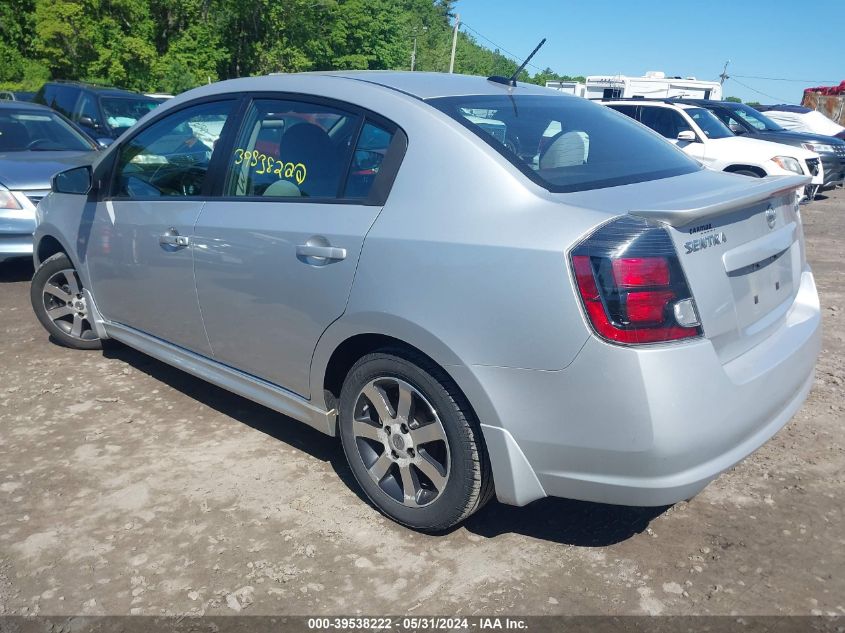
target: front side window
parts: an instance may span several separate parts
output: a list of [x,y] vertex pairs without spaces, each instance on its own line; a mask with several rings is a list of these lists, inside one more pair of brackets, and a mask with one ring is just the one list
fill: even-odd
[[197,196],[201,194],[211,159],[225,123],[233,107],[234,101],[221,101],[192,106],[165,117],[154,123],[135,136],[121,147],[116,176],[116,195],[120,197],[137,198],[175,196]]
[[759,130],[774,131],[784,131],[784,128],[769,118],[750,107],[743,104],[735,109],[736,114],[749,124]]
[[685,110],[687,115],[694,121],[709,139],[714,139],[725,138],[733,136],[733,132],[709,110],[702,108],[689,108]]
[[677,139],[678,134],[683,131],[688,131],[692,129],[680,113],[673,109],[667,107],[655,106],[643,106],[641,109],[640,120],[643,124],[665,137],[672,140]]
[[349,160],[350,148],[360,123],[359,116],[332,106],[276,99],[256,99],[251,105],[240,134],[228,160],[228,174],[223,195],[236,196],[335,198],[339,196]]
[[680,150],[658,138],[627,117],[608,108],[582,99],[561,95],[510,95],[501,94],[430,99],[428,103],[460,122],[493,147],[534,181],[553,192],[569,192],[628,184],[689,173],[699,170],[700,166]]

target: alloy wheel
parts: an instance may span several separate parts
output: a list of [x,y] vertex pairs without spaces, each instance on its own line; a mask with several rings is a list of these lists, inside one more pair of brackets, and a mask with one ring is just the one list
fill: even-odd
[[47,316],[54,324],[69,336],[83,340],[96,340],[97,336],[90,322],[86,299],[75,271],[71,269],[64,269],[55,273],[48,279],[43,288],[42,299]]
[[416,508],[429,505],[441,496],[449,480],[450,468],[450,456],[447,436],[437,412],[420,391],[406,381],[393,377],[379,377],[366,384],[357,396],[353,417],[353,433],[357,450],[369,475],[385,494],[407,507]]

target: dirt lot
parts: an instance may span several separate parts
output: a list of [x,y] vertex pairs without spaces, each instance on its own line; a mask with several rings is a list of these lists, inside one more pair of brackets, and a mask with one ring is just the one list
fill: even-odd
[[32,269],[23,263],[0,267],[0,614],[375,614],[812,614],[845,615],[845,481],[845,296],[845,190],[803,208],[809,252],[821,295],[825,325],[824,346],[814,390],[798,416],[766,446],[692,500],[669,509],[622,508],[550,499],[519,509],[492,503],[461,527],[439,538],[413,533],[386,520],[360,499],[336,442],[290,420],[119,345],[104,352],[77,352],[52,345],[32,314],[27,296]]

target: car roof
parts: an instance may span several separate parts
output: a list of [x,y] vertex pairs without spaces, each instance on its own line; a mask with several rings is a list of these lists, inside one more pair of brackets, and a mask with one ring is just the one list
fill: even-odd
[[640,99],[630,98],[632,99],[615,100],[611,99],[607,100],[600,100],[599,102],[605,105],[638,105],[665,106],[674,107],[680,109],[688,109],[698,107],[698,105],[668,98],[666,99]]
[[144,94],[109,86],[100,86],[83,82],[65,81],[52,81],[45,85],[66,86],[78,88],[95,92],[103,96],[125,97],[129,97],[153,100]]
[[455,74],[428,72],[392,71],[321,71],[304,73],[281,73],[228,80],[196,89],[191,93],[208,95],[222,92],[245,91],[264,91],[285,90],[285,80],[297,78],[297,82],[307,81],[311,78],[322,81],[329,77],[340,81],[358,83],[360,87],[375,86],[389,89],[414,98],[424,100],[438,97],[507,94],[555,96],[574,98],[554,90],[532,84],[518,83],[516,88],[487,80],[485,77]]
[[56,112],[47,106],[26,101],[4,101],[0,100],[0,109],[30,110],[37,111],[46,111],[51,113]]
[[779,104],[777,105],[762,105],[755,109],[762,111],[770,111],[768,110],[776,111],[789,112],[799,114],[805,114],[813,111],[812,109],[801,106],[790,105],[786,104]]
[[[389,71],[347,71],[339,72],[314,73],[356,80],[382,86],[422,99],[451,96],[508,94],[510,86],[491,81],[481,76],[431,72]],[[550,96],[562,93],[537,85],[518,82],[515,90],[520,94],[533,94]]]

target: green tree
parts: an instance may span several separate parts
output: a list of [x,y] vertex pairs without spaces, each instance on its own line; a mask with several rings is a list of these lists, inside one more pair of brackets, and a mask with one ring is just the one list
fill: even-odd
[[[48,77],[92,80],[144,91],[155,90],[178,92],[210,81],[263,73],[337,69],[409,69],[414,37],[417,41],[416,70],[447,72],[450,58],[455,0],[3,0],[0,10],[0,85],[38,85]],[[471,34],[461,31],[458,38],[454,71],[467,74],[511,76],[519,63],[500,52],[481,45]],[[543,84],[550,79],[569,79],[548,68],[533,75],[523,70],[520,80]]]
[[742,101],[740,98],[733,96],[729,96],[725,98],[725,102],[726,101],[738,103],[742,103]]

